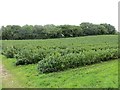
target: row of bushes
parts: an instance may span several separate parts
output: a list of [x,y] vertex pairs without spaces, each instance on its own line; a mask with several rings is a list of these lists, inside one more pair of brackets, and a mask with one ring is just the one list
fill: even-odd
[[66,55],[70,53],[79,54],[81,51],[81,53],[87,51],[85,52],[89,52],[91,50],[96,51],[100,50],[113,49],[117,49],[117,47],[113,46],[114,47],[110,46],[112,47],[105,46],[101,47],[93,47],[89,46],[91,47],[85,46],[87,47],[83,46],[85,47],[77,47],[73,48],[75,47],[60,49],[62,48],[56,48],[52,47],[54,48],[51,47],[46,49],[45,48],[31,47],[24,47],[26,46],[22,47],[12,46],[10,48],[10,46],[8,47],[4,47],[2,53],[4,55],[9,58],[15,58],[17,59],[16,64],[17,65],[23,65],[37,63],[45,58],[49,58],[47,57],[54,55],[56,53],[58,53],[62,56]]
[[63,56],[62,57],[60,53],[55,53],[52,55],[48,57],[43,59],[44,60],[39,61],[38,66],[38,68],[39,72],[46,73],[53,72],[62,71],[69,68],[75,68],[75,67],[87,65],[103,61],[106,61],[112,59],[118,58],[118,50],[116,49],[108,49],[104,50],[100,50],[94,51],[96,50],[90,50],[89,52],[85,51],[81,53],[70,53]]
[[50,72],[54,72],[76,67],[81,66],[87,65],[95,63],[112,59],[117,58],[118,58],[118,51],[117,53],[118,47],[118,42],[117,40],[118,36],[116,35],[102,35],[98,36],[95,36],[76,38],[56,39],[42,40],[3,40],[2,45],[2,54],[9,58],[16,58],[16,65],[22,65],[38,63],[38,68],[39,72],[46,73]]
[[24,49],[17,48],[14,46],[5,48],[4,49],[2,53],[3,54],[9,58],[13,58],[13,57],[17,59],[16,64],[17,65],[22,65],[29,64],[38,63],[38,70],[43,73],[55,72],[64,70],[70,68],[75,68],[75,67],[87,65],[103,61],[106,61],[112,59],[118,58],[118,51],[117,47],[107,47],[105,46],[100,48],[100,47],[95,48],[94,46],[92,49],[92,47],[88,49],[82,48],[63,49],[49,49],[47,50],[39,48],[40,49],[31,48],[33,49],[23,48]]

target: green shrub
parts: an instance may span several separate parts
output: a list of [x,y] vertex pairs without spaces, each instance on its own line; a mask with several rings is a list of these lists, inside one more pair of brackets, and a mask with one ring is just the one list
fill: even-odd
[[2,54],[6,56],[8,58],[14,58],[15,57],[15,53],[16,55],[18,51],[15,47],[16,46],[9,46],[11,47],[6,47],[2,50]]
[[[49,54],[50,54],[50,52],[51,50],[37,49],[25,49],[23,50],[16,55],[16,60],[17,58],[16,65],[20,65],[31,64],[38,63],[38,61],[42,60],[44,58]],[[21,64],[21,62],[22,62],[22,63]]]
[[107,49],[105,50],[97,50],[99,51],[90,50],[89,52],[85,51],[78,54],[79,53],[75,54],[77,53],[70,53],[63,56],[60,56],[62,55],[58,53],[50,56],[46,58],[42,59],[44,60],[39,61],[38,66],[38,70],[43,73],[55,72],[63,70],[70,68],[74,68],[80,66],[88,65],[99,62],[108,60],[116,58],[118,58],[118,54],[117,49]]

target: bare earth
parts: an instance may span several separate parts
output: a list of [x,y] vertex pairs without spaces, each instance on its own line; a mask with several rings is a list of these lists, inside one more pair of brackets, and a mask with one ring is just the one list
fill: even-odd
[[13,74],[11,74],[5,69],[3,65],[0,64],[0,70],[1,78],[0,76],[1,79],[0,80],[3,80],[1,82],[3,86],[3,88],[20,88],[21,87],[12,75]]
[[2,66],[0,62],[0,90],[2,87]]

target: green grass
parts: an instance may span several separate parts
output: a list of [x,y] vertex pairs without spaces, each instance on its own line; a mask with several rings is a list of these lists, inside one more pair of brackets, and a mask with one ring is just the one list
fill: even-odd
[[[2,73],[0,73],[0,90],[2,89]],[[1,56],[0,59],[0,70],[1,70],[2,60]],[[0,72],[1,72],[2,71],[0,71]]]
[[95,47],[95,45],[104,44],[102,45],[106,44],[106,43],[111,45],[112,44],[117,45],[118,43],[118,35],[94,35],[96,36],[92,36],[76,37],[67,38],[51,39],[40,39],[36,40],[38,39],[32,40],[2,40],[3,47],[5,45],[9,46],[10,45],[29,45],[27,44],[35,46],[37,45],[50,47],[55,46],[53,47],[64,46],[62,45],[69,47],[74,46],[89,45],[93,45],[93,43]]
[[[8,71],[12,76],[11,75],[11,80],[18,83],[15,83],[13,87],[18,87],[16,86],[27,88],[117,88],[118,86],[118,60],[113,60],[96,64],[83,67],[79,67],[74,69],[70,69],[65,71],[52,73],[46,74],[39,74],[37,70],[37,64],[28,65],[18,66],[14,66],[15,59],[8,59],[5,57],[1,55],[3,64],[5,69],[9,70]],[[5,82],[3,79],[3,87],[11,87],[7,85],[10,81],[10,79],[7,79]]]
[[[81,67],[80,67],[73,69],[69,69],[64,71],[51,73],[47,74],[39,74],[37,70],[37,64],[24,65],[20,66],[15,66],[16,59],[9,59],[4,56],[0,55],[0,57],[2,57],[4,67],[7,71],[8,72],[8,76],[4,79],[3,80],[3,87],[6,88],[20,87],[25,88],[117,88],[118,86],[118,59],[100,63],[92,65]],[[61,48],[65,50],[63,51],[66,51],[66,49],[77,48],[95,48],[103,47],[108,48],[113,48],[117,49],[118,47],[118,35],[100,35],[96,36],[88,36],[84,37],[66,38],[53,39],[41,40],[3,40],[2,43],[3,47],[7,47],[16,46],[21,49],[25,49],[23,47],[27,48],[28,50],[34,47],[39,46],[42,48],[46,48],[46,50],[50,48],[51,48],[54,50],[57,50],[52,48]],[[14,82],[11,84],[9,83]]]

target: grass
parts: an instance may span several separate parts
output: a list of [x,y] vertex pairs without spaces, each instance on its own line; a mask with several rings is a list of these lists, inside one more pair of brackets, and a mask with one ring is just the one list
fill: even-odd
[[42,45],[45,46],[49,47],[54,46],[56,47],[57,45],[57,47],[62,45],[63,47],[63,45],[68,47],[71,46],[87,45],[91,45],[91,44],[93,45],[94,43],[94,47],[96,45],[103,44],[107,44],[105,43],[112,45],[110,44],[114,44],[117,45],[118,43],[118,35],[97,35],[93,36],[89,36],[79,37],[63,38],[49,39],[42,39],[28,40],[2,40],[3,47],[5,45],[9,46],[12,45],[25,45],[29,43],[31,45],[35,45],[36,47],[36,44],[42,46]]
[[[0,90],[2,89],[2,73],[0,75]],[[1,68],[2,62],[2,58],[0,56],[0,70],[2,70]],[[3,71],[0,71],[1,72]]]
[[11,73],[11,80],[9,78],[5,80],[3,80],[3,87],[6,88],[10,87],[8,84],[12,79],[15,83],[16,82],[13,87],[17,87],[30,88],[117,88],[118,86],[118,60],[113,60],[96,64],[83,67],[79,67],[74,69],[70,69],[62,72],[58,72],[46,74],[39,74],[37,70],[37,64],[26,65],[22,66],[14,66],[15,59],[9,59],[4,56],[0,55],[1,58],[2,56],[2,60],[5,70],[6,68],[10,75]]

